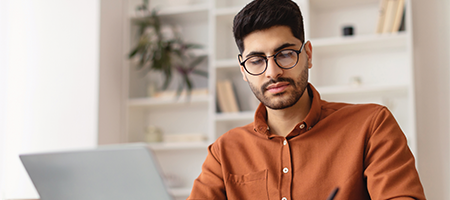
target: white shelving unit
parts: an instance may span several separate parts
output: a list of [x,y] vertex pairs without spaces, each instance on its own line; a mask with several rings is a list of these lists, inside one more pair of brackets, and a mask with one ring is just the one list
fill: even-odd
[[[339,101],[359,103],[379,103],[387,106],[394,115],[408,138],[410,147],[415,154],[416,150],[415,112],[412,38],[411,7],[410,1],[406,0],[406,31],[389,34],[376,34],[376,27],[379,14],[379,0],[346,0],[337,2],[325,0],[310,1],[309,9],[310,15],[310,40],[313,46],[313,68],[311,69],[310,80],[317,89],[321,92],[322,98],[332,101]],[[355,35],[348,37],[341,36],[341,28],[348,25],[354,26]]]
[[[128,89],[127,111],[125,124],[127,128],[125,135],[128,142],[143,142],[145,126],[156,125],[166,134],[202,133],[208,139],[204,142],[186,143],[163,143],[151,144],[165,173],[178,177],[183,183],[170,191],[179,199],[185,199],[189,194],[193,181],[198,175],[207,153],[207,146],[229,129],[251,123],[257,105],[253,94],[246,83],[242,79],[237,60],[238,51],[232,33],[232,21],[235,15],[250,0],[150,0],[151,7],[159,8],[162,22],[166,24],[175,24],[182,28],[184,40],[202,44],[209,59],[202,67],[209,71],[209,78],[194,82],[197,87],[208,89],[208,95],[194,96],[187,102],[182,98],[177,101],[173,98],[146,98],[147,78],[143,78],[140,72],[136,72],[130,62],[126,62],[124,78],[129,83],[123,87]],[[313,67],[310,72],[310,80],[319,91],[323,99],[331,101],[341,101],[359,103],[370,102],[384,104],[392,111],[408,138],[410,146],[415,154],[416,149],[415,116],[412,55],[411,11],[410,0],[406,0],[406,31],[393,34],[375,34],[380,0],[344,0],[339,2],[331,0],[297,0],[304,17],[306,38],[313,44]],[[219,113],[215,92],[216,82],[226,78],[233,82],[241,112],[233,113]],[[133,20],[140,20],[133,10],[141,0],[128,0],[127,4],[129,13],[128,18],[124,20],[127,28],[124,39],[126,48],[132,46],[135,29],[132,24]],[[355,36],[341,37],[341,28],[347,25],[353,25]]]

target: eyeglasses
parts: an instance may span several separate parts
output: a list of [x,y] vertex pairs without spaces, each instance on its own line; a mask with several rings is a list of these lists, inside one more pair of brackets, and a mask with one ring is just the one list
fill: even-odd
[[[262,74],[266,71],[268,66],[267,62],[270,57],[273,57],[275,62],[280,68],[285,69],[290,69],[297,65],[299,57],[299,55],[304,47],[305,41],[299,50],[288,49],[280,51],[275,54],[271,56],[264,56],[256,55],[248,57],[247,59],[240,63],[248,73],[254,76],[257,76]],[[239,59],[242,59],[242,54],[238,54]]]

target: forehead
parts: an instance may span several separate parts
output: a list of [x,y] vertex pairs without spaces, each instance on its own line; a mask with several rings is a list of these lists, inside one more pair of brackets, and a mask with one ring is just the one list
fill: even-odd
[[246,36],[243,41],[244,47],[243,55],[246,55],[251,52],[260,52],[268,54],[274,53],[273,51],[277,48],[284,44],[289,43],[301,45],[301,41],[294,36],[290,28],[286,26],[275,26],[268,29],[255,31]]

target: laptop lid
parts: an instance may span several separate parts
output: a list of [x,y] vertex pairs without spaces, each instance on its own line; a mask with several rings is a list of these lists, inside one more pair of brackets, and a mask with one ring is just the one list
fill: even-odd
[[60,152],[47,153],[27,154],[20,155],[20,158],[36,189],[42,200],[122,200],[126,199],[139,200],[170,200],[174,199],[168,193],[161,175],[162,174],[156,159],[151,150],[144,144],[125,144],[121,145],[102,146],[94,149]]

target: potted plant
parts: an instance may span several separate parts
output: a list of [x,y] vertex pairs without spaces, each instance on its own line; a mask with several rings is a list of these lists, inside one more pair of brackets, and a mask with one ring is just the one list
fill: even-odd
[[[174,27],[170,28],[172,33],[167,34],[163,34],[161,22],[156,10],[153,10],[150,15],[135,21],[139,28],[138,32],[139,38],[137,45],[133,47],[128,56],[129,59],[137,60],[137,64],[138,68],[146,73],[154,71],[161,72],[164,78],[162,86],[162,90],[166,90],[171,82],[174,73],[181,75],[181,81],[178,85],[176,92],[177,98],[185,88],[187,92],[187,96],[189,96],[194,86],[190,76],[192,74],[196,74],[205,77],[209,76],[207,72],[195,68],[208,57],[205,55],[196,55],[194,52],[195,49],[201,49],[203,46],[192,43],[186,43],[180,36],[181,34]],[[171,38],[166,36],[170,34],[174,36]]]

